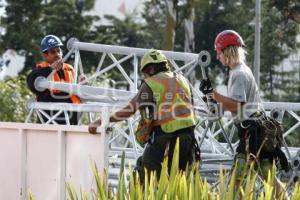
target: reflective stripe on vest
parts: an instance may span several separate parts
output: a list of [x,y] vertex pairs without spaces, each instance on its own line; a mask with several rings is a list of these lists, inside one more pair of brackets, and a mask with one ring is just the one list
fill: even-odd
[[[54,73],[52,77],[51,76],[51,81],[57,82],[70,83],[74,83],[74,71],[72,66],[66,63],[64,63],[63,66],[64,79],[59,77],[58,73]],[[71,95],[70,98],[71,102],[75,104],[79,104],[80,102],[80,98],[75,95]],[[36,67],[41,68],[49,67],[51,65],[47,62],[42,62],[38,64],[37,63]],[[54,93],[60,93],[60,91],[58,90],[50,90]]]
[[160,125],[163,131],[167,133],[173,132],[180,129],[189,127],[195,125],[197,120],[195,117],[193,109],[191,102],[191,94],[188,83],[185,78],[181,75],[169,72],[164,72],[145,79],[145,81],[152,91],[155,99],[156,100],[157,112],[155,120],[151,126],[156,126]]
[[157,120],[154,122],[154,126],[160,125],[174,119],[175,118],[180,118],[191,115],[192,112],[191,109],[183,109],[179,110],[175,110],[175,112],[167,113],[161,116],[159,120]]

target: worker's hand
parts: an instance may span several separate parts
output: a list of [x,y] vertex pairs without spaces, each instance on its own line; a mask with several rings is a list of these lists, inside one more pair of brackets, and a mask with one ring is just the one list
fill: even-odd
[[201,80],[200,86],[199,88],[201,92],[205,95],[210,94],[208,93],[212,93],[213,89],[211,82],[209,79],[205,79]]
[[64,60],[60,59],[56,61],[49,66],[54,70],[58,71],[58,70],[62,69],[63,65],[63,61]]
[[101,119],[99,119],[95,121],[91,123],[90,122],[88,129],[89,133],[94,134],[96,134],[97,127],[101,125]]

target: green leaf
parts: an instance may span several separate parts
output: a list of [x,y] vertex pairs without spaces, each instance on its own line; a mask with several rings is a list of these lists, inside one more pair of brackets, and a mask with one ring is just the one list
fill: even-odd
[[67,199],[72,200],[78,200],[78,196],[76,192],[75,186],[71,183],[66,183],[66,187],[68,196],[69,198]]
[[126,192],[125,177],[124,170],[125,172],[125,152],[123,152],[122,155],[121,160],[119,181],[117,192],[117,196],[119,200],[123,200],[125,196]]
[[169,180],[168,173],[168,158],[166,157],[163,162],[162,164],[161,175],[160,173],[160,178],[159,182],[158,187],[157,199],[163,199],[164,194],[167,193],[168,193]]

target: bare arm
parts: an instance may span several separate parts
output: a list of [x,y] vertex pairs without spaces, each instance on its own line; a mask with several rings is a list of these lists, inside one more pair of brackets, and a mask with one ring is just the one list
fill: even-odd
[[[125,120],[134,114],[138,110],[140,103],[140,96],[141,90],[125,107],[113,113],[110,117],[109,121],[112,122],[117,122]],[[89,132],[93,134],[96,134],[96,131],[97,127],[101,125],[101,119],[97,119],[99,120],[96,120],[89,125]]]
[[[143,103],[144,101],[148,102],[148,101],[153,99],[153,95],[151,90],[146,84],[142,84],[141,88],[139,90],[138,94],[123,108],[113,113],[110,117],[109,121],[112,122],[117,122],[125,120],[134,114],[136,114],[135,113]],[[101,119],[98,119],[90,124],[89,127],[89,132],[95,135],[97,127],[101,125]],[[144,94],[148,94],[148,95],[144,96],[146,95]],[[151,95],[149,95],[150,94],[151,92]]]
[[117,122],[125,120],[134,114],[137,110],[138,106],[135,104],[137,104],[134,100],[134,98],[128,105],[121,109],[122,110],[117,111],[110,116],[110,122]]
[[222,104],[222,105],[224,109],[229,111],[233,113],[237,113],[239,108],[241,107],[242,103],[225,96],[215,91],[213,91],[213,99]]
[[[112,122],[117,122],[122,121],[128,118],[136,112],[137,108],[138,107],[133,105],[135,104],[132,104],[132,100],[128,105],[121,109],[122,110],[117,111],[111,115],[109,121]],[[89,124],[89,128],[88,129],[89,133],[94,134],[96,134],[97,128],[97,127],[101,125],[101,118],[100,118]]]

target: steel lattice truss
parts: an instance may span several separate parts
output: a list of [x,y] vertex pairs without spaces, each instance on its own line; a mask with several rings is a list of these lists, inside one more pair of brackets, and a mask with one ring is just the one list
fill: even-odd
[[[127,160],[134,166],[135,160],[142,154],[143,148],[135,140],[134,132],[137,126],[140,117],[138,113],[134,116],[124,122],[112,124],[107,123],[109,115],[112,111],[120,108],[126,104],[136,93],[141,80],[138,74],[138,66],[139,60],[149,49],[145,49],[79,42],[75,39],[70,39],[67,44],[69,51],[64,58],[66,60],[74,53],[74,58],[75,78],[85,75],[87,77],[83,82],[71,84],[63,83],[56,83],[49,81],[44,77],[37,78],[34,85],[42,91],[46,88],[53,89],[57,89],[77,95],[83,100],[82,104],[76,105],[64,103],[43,103],[32,101],[28,102],[29,113],[26,122],[30,122],[37,117],[44,123],[49,124],[56,124],[56,118],[62,114],[65,116],[66,124],[70,124],[68,115],[69,111],[76,111],[81,113],[81,119],[79,124],[86,124],[92,121],[97,117],[101,117],[104,122],[102,126],[103,130],[110,130],[109,151],[108,160],[110,164],[110,179],[117,178],[119,158],[122,152],[125,151]],[[230,116],[224,115],[212,119],[206,105],[201,98],[202,94],[194,84],[190,83],[194,98],[194,102],[200,121],[196,128],[196,137],[201,148],[202,165],[200,170],[206,178],[213,177],[211,174],[219,170],[220,164],[228,168],[232,167],[234,152],[238,142],[235,127]],[[285,128],[284,133],[285,141],[291,139],[295,138],[299,140],[299,135],[300,118],[299,114],[300,108],[300,103],[270,102],[264,102],[264,107],[269,115],[285,123],[287,120],[294,123]],[[191,81],[194,70],[202,61],[202,56],[206,56],[209,61],[209,54],[203,51],[199,54],[166,51],[162,51],[166,56],[173,70],[182,74]],[[285,143],[283,149],[291,162],[293,170],[286,175],[292,179],[299,179],[300,169],[300,154],[299,147],[290,147]],[[120,83],[127,85],[127,89],[117,89],[110,86],[100,87],[105,73],[116,71],[125,80]],[[81,56],[82,51],[94,53],[99,53],[99,62],[93,74],[87,74],[86,75]],[[44,110],[48,110],[59,111],[51,118]],[[43,120],[42,115],[48,119],[47,121]],[[110,81],[115,83],[115,79]]]

